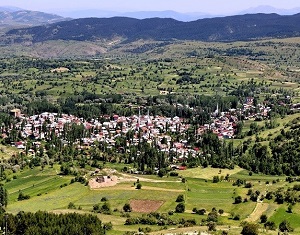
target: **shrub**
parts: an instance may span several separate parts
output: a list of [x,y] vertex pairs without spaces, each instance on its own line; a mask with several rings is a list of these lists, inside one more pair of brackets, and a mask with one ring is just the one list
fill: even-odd
[[258,235],[258,225],[253,223],[249,223],[247,222],[243,224],[243,228],[241,234],[244,235]]
[[207,223],[208,231],[216,231],[216,223],[214,222],[209,222]]
[[126,203],[123,207],[124,212],[131,212],[132,210],[132,209],[129,203]]
[[162,177],[166,174],[166,170],[164,169],[160,169],[158,172],[158,176],[161,177]]
[[184,202],[184,196],[185,195],[182,194],[178,195],[178,196],[176,200],[176,202]]
[[71,201],[68,205],[68,209],[76,209],[76,207],[74,203],[72,202]]
[[281,232],[285,232],[285,231],[289,232],[293,232],[294,229],[290,226],[290,224],[287,220],[283,220],[279,225],[279,229]]
[[107,214],[111,214],[111,208],[109,203],[106,202],[101,206],[100,211],[102,213]]
[[297,184],[293,186],[293,190],[298,191],[300,191],[300,185],[298,184]]
[[170,172],[170,176],[175,177],[177,177],[179,175],[178,172],[172,172],[174,171]]
[[142,188],[142,184],[140,183],[139,182],[136,186],[136,189],[141,189]]
[[262,223],[266,223],[268,218],[267,215],[263,214],[260,216],[260,222]]
[[201,209],[197,211],[197,214],[202,215],[203,215],[207,212],[206,211],[205,209]]
[[21,191],[18,196],[18,201],[26,200],[30,199],[30,196],[28,195],[24,195]]
[[104,223],[103,226],[104,229],[108,231],[108,230],[112,230],[113,226],[111,222],[107,222],[109,223]]
[[292,212],[293,207],[290,203],[287,210],[288,213],[292,213],[293,211]]
[[242,197],[241,196],[237,196],[236,198],[235,196],[234,203],[234,204],[238,204],[242,202]]
[[218,222],[218,215],[217,211],[211,211],[208,215],[207,219],[208,223],[210,221],[214,222]]
[[99,204],[95,204],[94,206],[93,204],[93,210],[94,212],[98,212],[100,208]]
[[213,178],[212,182],[214,183],[218,183],[220,180],[219,176],[213,176]]
[[182,203],[177,204],[176,209],[175,207],[175,212],[178,213],[183,213],[185,210],[185,204],[181,202]]
[[276,224],[272,221],[267,221],[264,225],[265,228],[268,229],[272,230],[276,230]]

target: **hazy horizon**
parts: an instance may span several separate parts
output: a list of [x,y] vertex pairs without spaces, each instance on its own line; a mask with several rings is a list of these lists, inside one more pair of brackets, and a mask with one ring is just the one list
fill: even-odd
[[41,11],[54,13],[75,11],[82,10],[97,10],[110,11],[123,12],[146,11],[165,11],[169,10],[182,13],[201,12],[211,14],[231,14],[251,8],[253,8],[264,5],[282,9],[291,9],[300,7],[300,1],[296,0],[288,0],[284,1],[280,0],[257,0],[249,1],[233,0],[229,1],[219,0],[204,1],[194,0],[153,0],[149,1],[133,0],[112,0],[108,1],[90,0],[66,0],[62,1],[52,0],[28,0],[24,1],[16,0],[1,0],[0,6],[9,6],[18,7],[23,9]]

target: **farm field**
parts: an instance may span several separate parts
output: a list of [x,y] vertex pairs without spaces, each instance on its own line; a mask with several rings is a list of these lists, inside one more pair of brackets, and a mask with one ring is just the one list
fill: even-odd
[[[14,213],[21,211],[35,212],[40,210],[45,211],[51,211],[55,213],[68,213],[74,211],[80,213],[91,213],[95,204],[104,204],[101,200],[104,196],[111,207],[111,215],[97,214],[104,223],[111,221],[114,229],[107,234],[122,234],[126,231],[136,231],[140,227],[150,227],[142,225],[124,225],[127,218],[123,216],[122,208],[125,203],[137,204],[135,211],[128,213],[134,218],[146,213],[143,209],[139,212],[139,206],[155,208],[154,211],[164,214],[174,210],[177,204],[176,199],[179,194],[183,194],[186,208],[184,213],[175,213],[169,217],[176,220],[185,219],[195,219],[198,224],[207,217],[207,213],[213,208],[224,210],[217,223],[217,229],[226,229],[230,226],[232,234],[239,234],[241,221],[245,220],[253,222],[258,222],[260,215],[265,214],[278,225],[284,218],[288,218],[295,229],[295,234],[300,231],[298,213],[300,209],[298,205],[294,207],[292,214],[286,212],[287,204],[279,205],[271,200],[264,200],[264,206],[257,209],[257,202],[250,201],[239,204],[234,204],[234,198],[239,195],[246,199],[248,189],[231,185],[238,179],[242,179],[252,183],[253,189],[262,192],[269,190],[274,190],[280,187],[286,188],[294,185],[286,182],[284,177],[276,177],[254,174],[250,177],[247,171],[237,167],[233,170],[224,170],[209,168],[197,168],[179,172],[180,178],[175,177],[176,181],[171,176],[159,177],[135,176],[143,186],[140,190],[136,189],[134,181],[130,180],[133,175],[122,174],[122,180],[115,186],[92,190],[87,186],[77,183],[70,184],[71,177],[57,175],[57,165],[52,168],[47,167],[43,170],[39,168],[26,169],[16,175],[10,182],[3,182],[9,193],[9,200],[7,212]],[[159,226],[150,226],[152,231],[159,230],[164,234],[173,230],[184,231],[176,226],[167,226],[163,228]],[[216,183],[212,183],[212,177],[216,175],[222,176],[229,175],[229,180]],[[192,213],[193,208],[205,208],[207,212],[204,216]],[[30,196],[29,200],[18,201],[16,196],[20,192]],[[185,231],[205,231],[207,226],[185,228]],[[68,208],[69,203],[74,203],[76,209]],[[233,220],[232,215],[239,215],[240,220]],[[277,180],[275,184],[266,184],[266,181]],[[181,182],[181,177],[185,177],[185,183]],[[263,234],[275,234],[270,231]],[[153,206],[155,201],[158,206]]]

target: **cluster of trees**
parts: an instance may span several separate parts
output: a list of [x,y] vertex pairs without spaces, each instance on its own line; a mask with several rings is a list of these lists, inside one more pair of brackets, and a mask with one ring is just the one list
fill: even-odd
[[237,164],[242,167],[256,173],[260,172],[265,174],[278,175],[282,175],[295,176],[300,174],[300,170],[299,152],[298,150],[300,146],[298,139],[300,136],[300,129],[298,124],[291,124],[291,129],[286,132],[284,128],[275,138],[269,141],[269,146],[262,144],[258,142],[252,143],[246,140],[240,147],[240,151],[241,155],[236,161]]
[[179,225],[187,227],[191,226],[196,225],[196,220],[194,219],[186,219],[182,218],[178,219],[171,219],[171,217],[167,214],[153,212],[148,214],[147,214],[140,217],[134,217],[136,218],[131,217],[126,219],[125,224],[126,225],[142,224],[147,225],[155,225],[164,226],[169,225],[173,226],[175,225]]
[[15,215],[11,214],[0,214],[0,220],[4,226],[8,225],[5,229],[6,233],[4,234],[21,235],[33,235],[48,234],[63,235],[67,234],[74,235],[81,235],[90,234],[101,235],[105,234],[105,230],[102,223],[96,216],[87,214],[78,214],[74,213],[66,214],[56,214],[44,212],[39,211],[35,213],[27,212],[20,212]]

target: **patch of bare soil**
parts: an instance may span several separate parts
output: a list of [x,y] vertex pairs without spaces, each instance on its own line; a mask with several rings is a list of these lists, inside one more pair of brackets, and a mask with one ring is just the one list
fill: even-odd
[[164,202],[163,201],[147,200],[132,200],[130,201],[130,205],[131,207],[133,212],[137,212],[146,213],[154,212],[159,209],[161,205],[163,205]]
[[90,188],[93,189],[97,189],[101,188],[114,186],[118,183],[118,179],[117,176],[111,176],[110,178],[105,180],[106,181],[101,182],[97,181],[97,178],[90,179],[89,184]]
[[60,68],[52,69],[51,72],[53,73],[55,72],[60,73],[67,72],[70,70],[68,68],[62,67],[58,67]]

